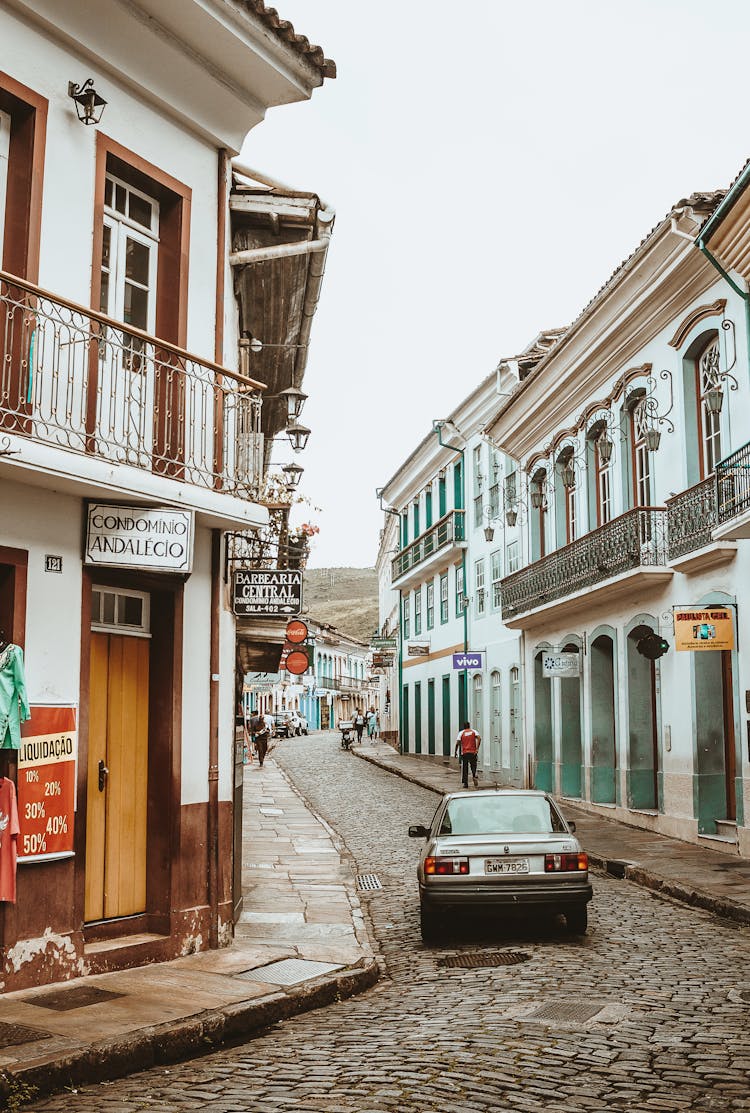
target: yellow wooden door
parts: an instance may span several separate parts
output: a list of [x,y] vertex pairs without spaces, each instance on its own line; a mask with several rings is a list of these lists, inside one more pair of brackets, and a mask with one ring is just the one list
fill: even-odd
[[94,633],[91,645],[85,919],[91,921],[136,914],[146,910],[146,863],[147,839],[149,653],[149,641],[143,638]]

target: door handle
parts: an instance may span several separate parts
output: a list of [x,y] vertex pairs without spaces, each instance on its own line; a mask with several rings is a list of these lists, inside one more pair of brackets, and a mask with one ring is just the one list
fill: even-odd
[[109,772],[104,760],[100,760],[98,766],[98,787],[100,792],[104,791]]

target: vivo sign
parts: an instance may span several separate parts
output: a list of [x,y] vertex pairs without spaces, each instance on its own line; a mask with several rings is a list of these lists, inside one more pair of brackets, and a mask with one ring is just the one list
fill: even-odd
[[457,653],[452,655],[453,667],[454,670],[478,670],[483,668],[483,655],[481,652],[477,653],[468,652],[466,653]]

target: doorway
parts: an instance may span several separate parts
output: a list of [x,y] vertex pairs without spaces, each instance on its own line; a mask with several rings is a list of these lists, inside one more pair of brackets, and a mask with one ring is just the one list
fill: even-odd
[[145,913],[146,907],[149,735],[149,676],[150,670],[149,595],[139,591],[94,587],[92,594],[92,631],[90,653],[90,681],[86,850],[85,922],[92,922]]
[[[582,778],[581,773],[582,755],[581,703],[580,670],[579,675],[560,678],[561,729],[561,792],[563,796],[580,799],[582,795]],[[568,644],[563,647],[563,653],[580,653],[579,647],[574,644]]]
[[628,808],[651,810],[659,810],[659,786],[661,774],[661,757],[659,747],[657,723],[657,663],[638,653],[637,646],[642,638],[655,632],[650,625],[637,625],[628,635],[627,648],[629,759],[628,782]]
[[520,671],[518,666],[513,666],[510,671],[510,706],[509,710],[510,730],[510,744],[511,778],[513,784],[519,787],[523,785],[524,781],[522,733],[520,718]]
[[601,634],[591,644],[591,731],[592,735],[591,750],[591,801],[599,803],[616,803],[616,766],[615,677],[615,662],[614,641],[609,635]]
[[733,822],[737,819],[736,750],[732,672],[732,651],[705,651],[694,654],[695,684],[695,713],[697,752],[699,832],[713,835],[718,830],[715,823],[725,820]]
[[490,768],[496,772],[502,772],[502,716],[501,673],[497,669],[491,673],[490,739]]

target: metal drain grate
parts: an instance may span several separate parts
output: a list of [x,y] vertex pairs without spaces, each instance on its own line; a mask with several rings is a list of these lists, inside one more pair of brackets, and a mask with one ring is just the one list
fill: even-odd
[[361,891],[371,891],[382,890],[382,885],[378,876],[373,873],[357,875],[356,879],[357,889]]
[[528,1014],[524,1019],[530,1020],[583,1022],[588,1021],[598,1014],[605,1007],[601,1004],[593,1004],[577,1001],[564,1001],[545,1005]]
[[51,1038],[51,1034],[47,1032],[37,1030],[22,1025],[6,1023],[0,1023],[0,1048],[23,1044]]
[[302,959],[286,959],[275,962],[240,973],[234,976],[247,980],[282,985],[292,985],[341,969],[343,964],[334,964]]
[[447,956],[439,960],[439,965],[454,968],[479,968],[518,964],[529,961],[531,957],[528,953],[508,951],[505,952],[465,953]]
[[37,996],[28,1002],[38,1007],[62,1012],[85,1007],[125,996],[124,994],[101,989],[94,986],[79,986],[73,988],[56,991]]

